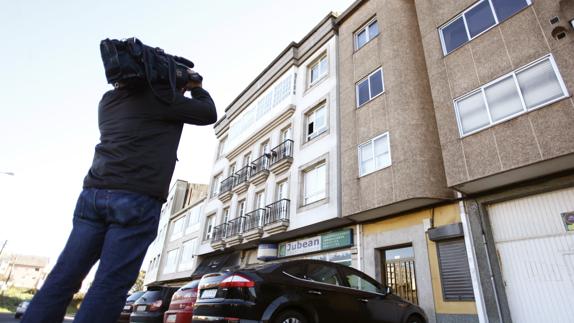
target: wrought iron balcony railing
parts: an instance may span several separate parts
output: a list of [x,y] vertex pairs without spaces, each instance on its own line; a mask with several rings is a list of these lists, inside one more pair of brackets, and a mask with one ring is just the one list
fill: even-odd
[[227,223],[224,223],[214,227],[213,229],[212,242],[215,242],[220,241],[224,238],[226,233],[226,229]]
[[227,222],[226,237],[231,237],[239,235],[242,231],[242,227],[243,217],[239,217],[231,220]]
[[251,163],[250,177],[251,176],[252,177],[261,172],[262,171],[267,170],[269,166],[269,160],[270,154],[264,154],[258,158]]
[[283,220],[289,220],[289,210],[290,200],[286,199],[282,199],[267,206],[266,205],[267,211],[264,222],[265,225],[269,224]]
[[284,159],[289,158],[293,156],[293,147],[294,143],[292,139],[288,139],[276,147],[271,150],[271,164],[274,164]]
[[220,190],[219,195],[221,195],[232,190],[235,180],[235,176],[232,175],[221,182]]
[[245,215],[244,224],[244,229],[243,227],[244,232],[258,228],[262,227],[264,218],[267,211],[266,209],[261,208],[250,212]]
[[247,182],[247,181],[249,177],[251,166],[246,166],[244,167],[235,173],[235,181],[234,186],[240,185],[241,184]]

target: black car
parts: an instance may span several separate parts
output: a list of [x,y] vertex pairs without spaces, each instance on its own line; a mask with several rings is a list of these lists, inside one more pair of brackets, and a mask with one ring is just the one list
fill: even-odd
[[150,286],[146,292],[133,304],[133,311],[130,316],[130,323],[140,322],[149,323],[162,323],[164,314],[169,307],[172,296],[179,289],[176,287],[154,286]]
[[118,320],[117,323],[128,323],[129,321],[130,315],[132,312],[133,308],[133,303],[142,296],[145,292],[146,291],[137,291],[127,297],[126,302]]
[[199,284],[198,297],[193,310],[193,323],[205,322],[234,323],[244,322],[299,323],[347,322],[360,323],[382,322],[387,323],[426,323],[426,316],[421,308],[391,293],[390,288],[384,288],[376,280],[357,270],[340,264],[316,260],[295,260],[287,262],[267,264],[251,268],[204,275]]

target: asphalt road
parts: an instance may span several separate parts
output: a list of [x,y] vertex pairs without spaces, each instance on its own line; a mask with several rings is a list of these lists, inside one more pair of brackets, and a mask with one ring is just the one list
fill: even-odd
[[[12,313],[0,313],[0,323],[17,323],[21,321],[19,320],[14,318],[14,314]],[[67,319],[62,322],[70,323],[73,321],[69,319]]]

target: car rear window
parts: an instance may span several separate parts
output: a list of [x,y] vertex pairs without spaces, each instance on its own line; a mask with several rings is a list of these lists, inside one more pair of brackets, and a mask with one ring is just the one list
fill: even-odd
[[147,303],[152,302],[161,298],[161,291],[147,291],[146,293],[142,295],[140,299],[138,299],[139,304],[140,303],[144,302]]
[[192,289],[197,289],[200,281],[198,278],[198,280],[194,280],[188,283],[180,288],[181,290]]
[[129,296],[126,300],[127,301],[135,301],[141,297],[145,292],[141,291],[143,292],[136,292]]

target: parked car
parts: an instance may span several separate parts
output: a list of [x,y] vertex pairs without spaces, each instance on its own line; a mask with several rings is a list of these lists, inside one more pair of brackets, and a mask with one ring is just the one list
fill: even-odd
[[174,287],[156,286],[152,286],[147,288],[149,289],[133,304],[133,310],[130,316],[130,323],[140,322],[149,323],[163,323],[163,316],[169,306],[171,298],[178,288]]
[[178,289],[172,297],[168,311],[164,315],[164,323],[187,323],[191,322],[193,310],[193,306],[197,298],[198,285],[200,280],[198,279],[192,281]]
[[26,310],[30,303],[30,301],[24,301],[18,304],[14,317],[17,319],[21,318],[24,314]]
[[193,310],[193,323],[205,322],[216,323],[224,323],[250,321],[277,323],[307,323],[342,322],[373,323],[377,322],[394,323],[425,323],[428,319],[421,308],[400,298],[392,293],[390,288],[381,286],[377,281],[358,270],[339,264],[317,260],[295,260],[290,262],[266,264],[251,268],[241,269],[220,273],[207,274],[202,277],[198,289],[198,297]]
[[137,291],[127,297],[126,302],[123,309],[117,322],[120,323],[129,323],[131,312],[132,314],[133,307],[133,303],[142,296],[145,292],[146,291]]

